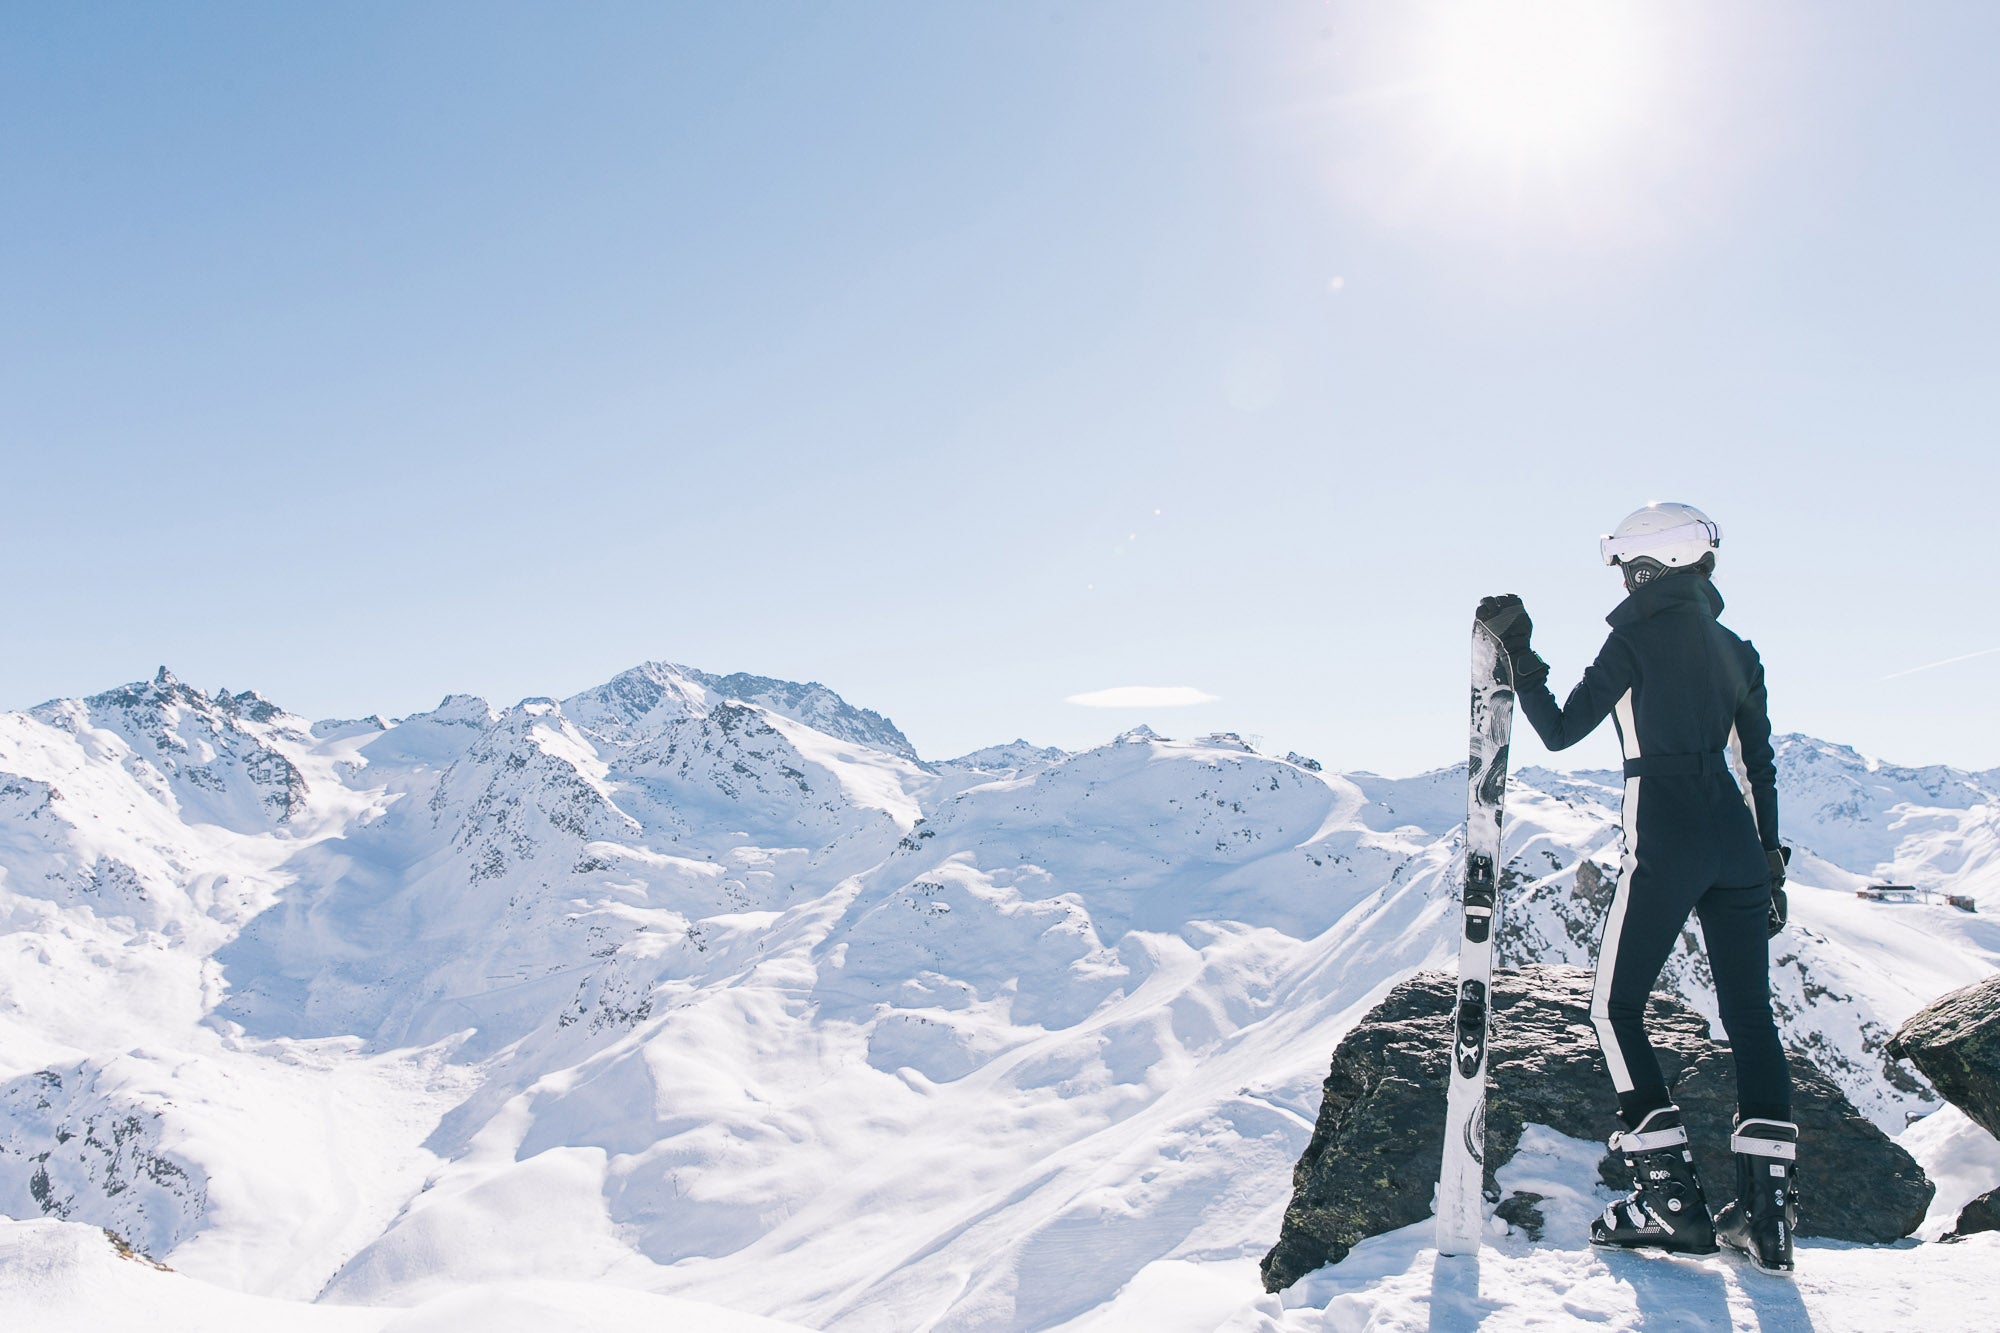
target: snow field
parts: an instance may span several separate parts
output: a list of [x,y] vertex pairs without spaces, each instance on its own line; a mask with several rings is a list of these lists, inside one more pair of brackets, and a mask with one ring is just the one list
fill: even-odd
[[661,1329],[708,1333],[798,1333],[798,1326],[664,1296],[614,1287],[557,1281],[503,1281],[455,1289],[411,1308],[362,1308],[325,1304],[313,1305],[249,1295],[153,1267],[142,1259],[120,1257],[102,1230],[70,1223],[0,1221],[0,1304],[16,1333],[100,1333],[140,1327],[154,1333],[460,1333],[476,1329],[483,1333],[660,1333]]

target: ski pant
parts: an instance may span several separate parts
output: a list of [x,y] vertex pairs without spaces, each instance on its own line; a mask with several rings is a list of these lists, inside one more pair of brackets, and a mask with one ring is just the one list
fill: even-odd
[[1740,790],[1725,774],[1627,777],[1623,812],[1625,841],[1621,870],[1602,933],[1590,1013],[1618,1096],[1621,1119],[1634,1128],[1648,1112],[1672,1102],[1658,1062],[1644,1030],[1644,1011],[1654,984],[1677,943],[1691,912],[1697,916],[1714,980],[1722,1026],[1731,1044],[1742,1117],[1790,1120],[1791,1079],[1770,1006],[1767,925],[1770,895],[1768,864]]

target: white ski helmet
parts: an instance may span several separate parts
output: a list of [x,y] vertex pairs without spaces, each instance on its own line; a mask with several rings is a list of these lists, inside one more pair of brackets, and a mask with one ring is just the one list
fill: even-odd
[[1694,506],[1676,502],[1656,502],[1631,513],[1600,541],[1600,552],[1607,566],[1642,560],[1654,561],[1665,570],[1692,567],[1719,547],[1722,536],[1718,525]]

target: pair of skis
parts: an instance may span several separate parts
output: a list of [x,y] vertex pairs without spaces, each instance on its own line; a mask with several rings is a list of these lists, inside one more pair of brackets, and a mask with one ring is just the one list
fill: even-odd
[[1472,638],[1471,718],[1465,867],[1462,899],[1458,989],[1453,1022],[1453,1049],[1443,1151],[1436,1206],[1437,1250],[1442,1255],[1477,1255],[1483,1226],[1483,1181],[1488,1040],[1493,951],[1499,925],[1498,879],[1504,794],[1515,693],[1511,660],[1499,637],[1518,610],[1497,621],[1475,621]]

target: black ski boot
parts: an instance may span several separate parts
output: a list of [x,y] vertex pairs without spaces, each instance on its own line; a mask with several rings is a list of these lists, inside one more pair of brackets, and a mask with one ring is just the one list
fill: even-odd
[[1736,1156],[1737,1198],[1723,1207],[1716,1220],[1720,1240],[1744,1253],[1759,1270],[1788,1277],[1794,1270],[1793,1240],[1798,1204],[1796,1169],[1798,1130],[1795,1123],[1752,1118],[1738,1122],[1730,1144]]
[[1621,1154],[1636,1188],[1630,1196],[1612,1203],[1590,1227],[1590,1241],[1595,1245],[1611,1248],[1649,1248],[1689,1254],[1709,1254],[1717,1252],[1715,1232],[1692,1156],[1680,1108],[1672,1104],[1649,1113],[1637,1128],[1613,1135],[1609,1146]]

